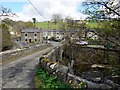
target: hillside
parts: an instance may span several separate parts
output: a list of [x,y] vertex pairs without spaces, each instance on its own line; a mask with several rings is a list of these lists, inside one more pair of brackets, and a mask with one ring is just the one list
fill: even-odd
[[59,29],[59,27],[60,23],[57,23],[56,25],[52,22],[37,22],[36,25],[37,28],[48,29]]
[[[44,30],[47,29],[60,29],[60,26],[64,24],[64,22],[60,22],[56,24],[52,22],[47,23],[49,22],[37,22],[36,25],[37,28],[40,28]],[[98,26],[99,25],[95,22],[87,22],[86,25],[87,28],[97,28]]]
[[92,22],[87,22],[86,27],[89,28],[97,28],[98,27],[98,23]]

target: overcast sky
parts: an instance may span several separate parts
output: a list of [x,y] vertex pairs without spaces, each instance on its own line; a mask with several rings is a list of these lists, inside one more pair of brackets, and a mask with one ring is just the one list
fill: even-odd
[[15,20],[31,21],[31,18],[35,17],[38,20],[36,21],[40,21],[51,20],[52,15],[55,14],[60,14],[64,17],[63,18],[67,16],[71,17],[75,19],[84,19],[86,16],[81,13],[80,12],[81,6],[81,2],[86,0],[30,0],[33,4],[44,17],[44,18],[38,14],[38,13],[28,1],[29,0],[0,0],[0,4],[5,7],[10,8],[12,11],[13,12],[17,14],[19,16],[17,17],[11,18]]

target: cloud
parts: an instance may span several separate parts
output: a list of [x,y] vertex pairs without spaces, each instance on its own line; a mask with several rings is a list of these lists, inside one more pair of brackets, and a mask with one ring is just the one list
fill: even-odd
[[[15,21],[31,21],[31,17],[28,16],[28,15],[26,15],[24,13],[20,12],[20,13],[16,13],[16,15],[12,17],[9,17],[11,19]],[[16,15],[17,15],[17,16]]]
[[31,18],[35,17],[38,21],[52,20],[51,19],[52,15],[55,14],[61,14],[63,17],[64,18],[68,16],[73,18],[76,19],[80,19],[80,18],[84,19],[85,17],[86,16],[82,14],[77,10],[79,9],[77,9],[82,1],[86,1],[84,0],[30,0],[33,4],[38,10],[42,15],[42,16],[39,14],[38,13],[33,6],[29,3],[23,6],[23,8],[22,12],[16,14],[21,17],[19,17],[18,20],[21,19],[26,21],[28,20],[32,20]]

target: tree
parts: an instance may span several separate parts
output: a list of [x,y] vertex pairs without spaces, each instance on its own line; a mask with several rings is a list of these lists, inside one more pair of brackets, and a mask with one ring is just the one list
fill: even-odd
[[9,26],[11,26],[16,32],[20,33],[23,28],[34,28],[34,26],[32,22],[28,22],[18,21],[14,21],[8,18],[6,18],[3,20],[1,21],[3,22]]
[[16,22],[8,18],[6,18],[1,21],[10,26],[13,26],[15,23]]
[[105,21],[107,20],[100,22],[99,21],[99,26],[96,28],[98,33],[105,39],[103,40],[107,42],[104,43],[108,42],[112,44],[113,44],[114,47],[120,47],[120,28],[119,30],[120,26],[120,23],[119,25],[120,21],[120,20],[116,19],[112,19],[108,21]]
[[0,17],[12,17],[17,15],[14,13],[9,9],[5,7],[4,8],[1,4],[0,9]]
[[85,6],[85,10],[83,10],[84,15],[85,14],[87,14],[91,17],[88,18],[93,19],[104,19],[115,18],[115,17],[119,18],[120,16],[120,1],[118,0],[101,0],[103,1],[99,0],[87,0],[84,2],[83,3],[84,8]]
[[35,28],[36,18],[32,18],[34,24],[34,28]]
[[4,51],[12,48],[13,44],[11,40],[11,36],[9,30],[9,29],[6,24],[2,23],[1,25],[2,35],[2,51]]
[[52,16],[52,20],[50,21],[53,21],[56,25],[58,21],[59,22],[62,18],[63,17],[59,14],[55,14]]
[[[89,17],[87,18],[97,20],[96,24],[97,23],[99,24],[98,27],[96,27],[97,32],[101,38],[102,38],[105,43],[108,42],[112,43],[113,44],[118,47],[119,46],[120,48],[120,43],[118,37],[119,39],[119,31],[120,25],[119,27],[120,19],[120,3],[119,5],[120,1],[118,0],[109,0],[109,3],[108,0],[101,0],[103,1],[97,0],[86,0],[86,2],[83,2],[83,6],[85,6],[86,10],[85,8],[84,13],[89,15]],[[118,42],[113,42],[116,41]],[[110,39],[111,38],[113,39]]]

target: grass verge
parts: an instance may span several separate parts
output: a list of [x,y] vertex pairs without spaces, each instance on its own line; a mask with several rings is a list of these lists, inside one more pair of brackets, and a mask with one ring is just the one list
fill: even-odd
[[36,75],[34,79],[35,81],[35,87],[39,89],[40,90],[42,89],[40,88],[71,88],[65,83],[60,81],[60,79],[59,81],[55,75],[49,75],[48,72],[47,72],[43,70],[39,67],[36,72]]

